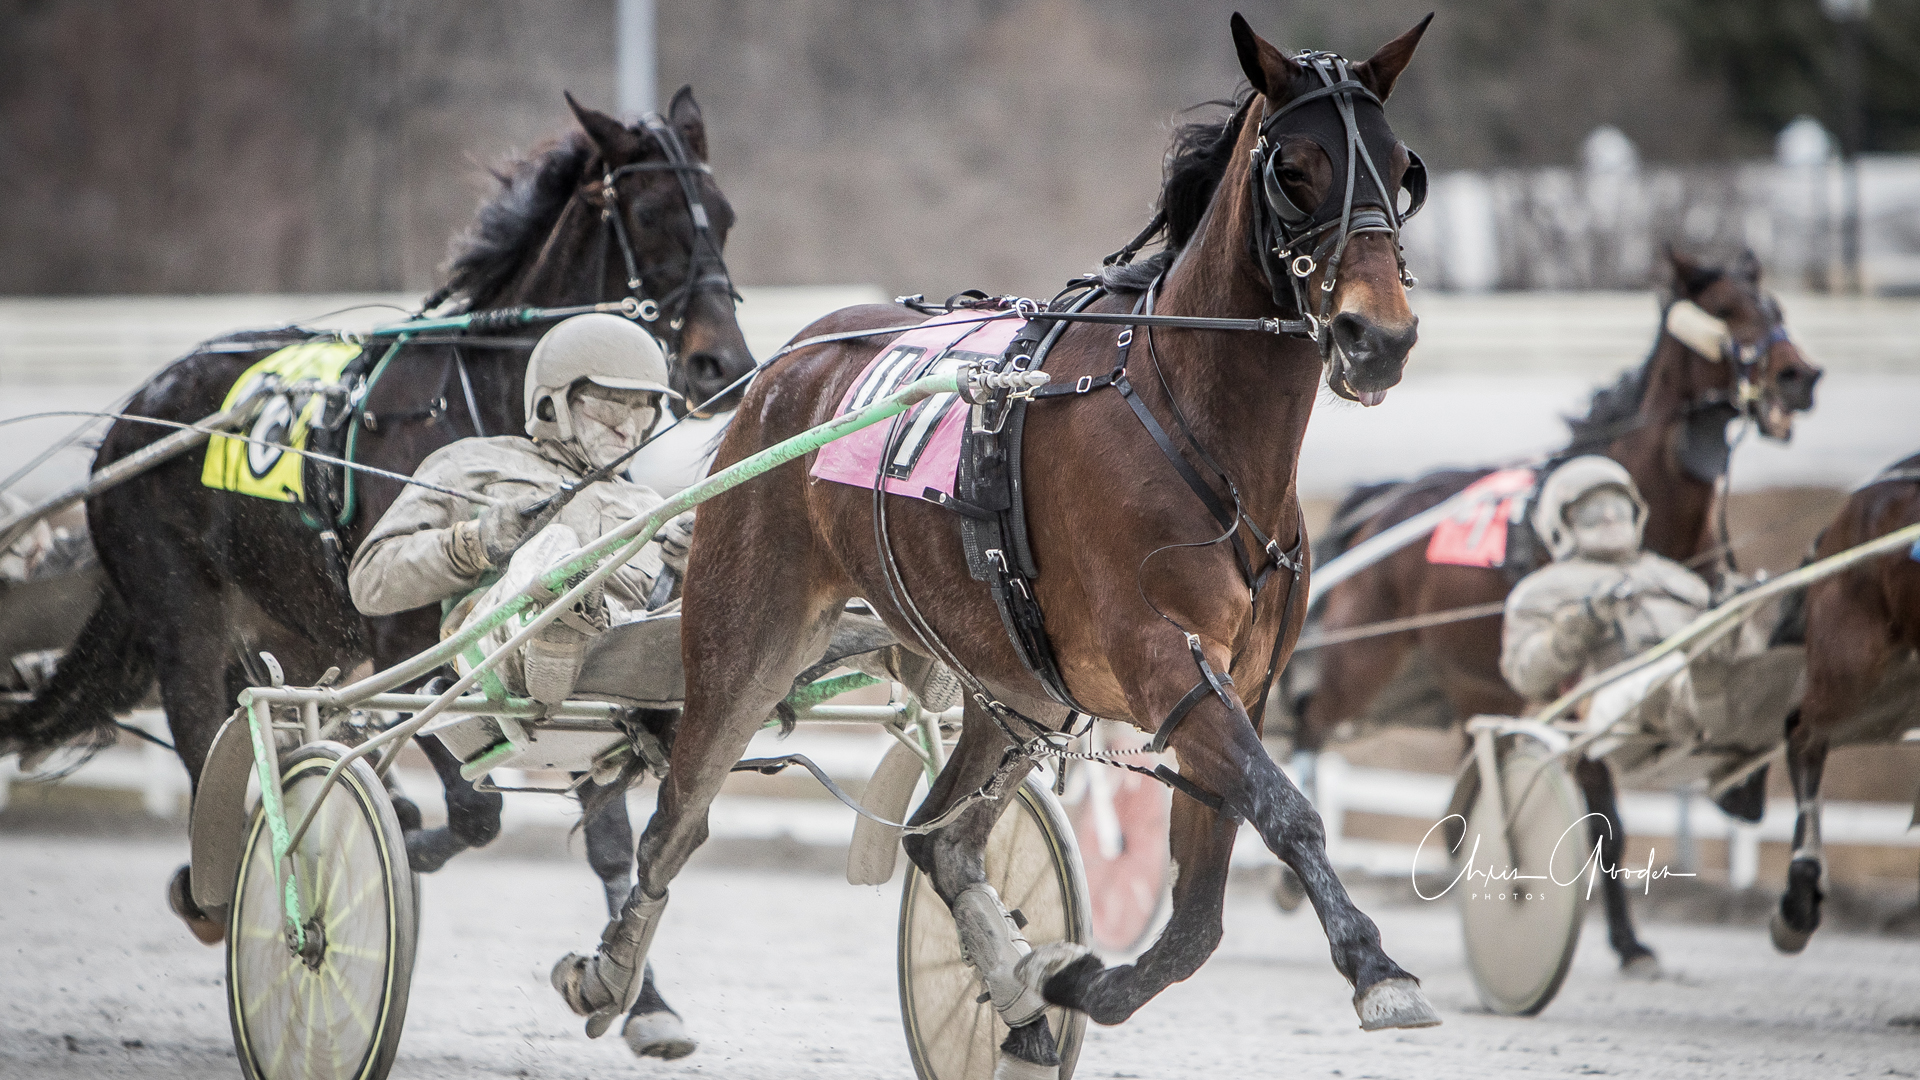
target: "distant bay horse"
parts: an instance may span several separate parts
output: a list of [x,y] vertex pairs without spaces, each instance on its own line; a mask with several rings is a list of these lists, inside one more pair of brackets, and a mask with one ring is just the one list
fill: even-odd
[[[338,511],[212,489],[201,482],[205,453],[191,453],[144,473],[88,501],[88,527],[112,586],[44,692],[0,729],[0,750],[26,754],[112,731],[113,716],[138,701],[157,677],[175,748],[196,785],[212,741],[242,688],[263,682],[257,654],[270,651],[294,683],[314,683],[329,667],[388,666],[437,644],[441,612],[425,608],[381,619],[361,616],[349,598],[343,571],[355,548],[400,492],[398,481],[307,466],[306,487],[333,492]],[[681,89],[664,115],[630,126],[567,99],[580,128],[498,173],[501,186],[454,248],[448,281],[427,303],[478,312],[521,307],[562,307],[636,298],[659,313],[650,327],[673,358],[673,385],[691,402],[707,401],[752,370],[721,251],[734,215],[706,166],[707,130],[690,88]],[[409,343],[371,375],[365,394],[344,417],[355,461],[409,476],[430,453],[464,436],[523,434],[523,382],[537,327],[439,335]],[[137,392],[126,412],[188,423],[216,412],[240,375],[272,352],[309,336],[292,328],[239,334],[170,364]],[[448,825],[427,830],[409,801],[397,800],[414,870],[433,871],[459,850],[488,843],[499,832],[501,796],[476,791],[437,738],[419,740],[447,790]],[[631,873],[631,834],[622,800],[612,800],[588,821],[589,858],[612,895],[624,896]],[[129,456],[171,430],[123,419],[108,430],[95,469]],[[184,866],[170,885],[171,904],[204,942],[224,933],[220,913],[200,910]]]
[[[1920,543],[1858,565],[1810,587],[1798,605],[1799,619],[1789,619],[1781,628],[1806,645],[1807,671],[1802,703],[1787,719],[1787,763],[1798,811],[1786,887],[1770,925],[1772,942],[1783,952],[1800,953],[1819,924],[1825,866],[1820,833],[1820,788],[1827,754],[1836,737],[1899,662],[1911,663],[1920,645]],[[1825,558],[1920,521],[1920,453],[1896,463],[1854,492],[1815,543],[1812,558]]]
[[[1649,507],[1643,542],[1646,550],[1716,573],[1720,564],[1712,522],[1717,482],[1729,466],[1728,422],[1745,415],[1769,438],[1785,442],[1791,435],[1794,414],[1811,408],[1820,369],[1811,365],[1785,333],[1780,304],[1761,287],[1759,265],[1750,253],[1723,269],[1668,251],[1671,286],[1664,305],[1687,300],[1724,323],[1747,359],[1701,355],[1662,327],[1644,364],[1595,394],[1587,417],[1571,421],[1573,440],[1555,459],[1602,453],[1625,465]],[[1296,750],[1317,753],[1342,725],[1405,722],[1381,713],[1380,701],[1418,698],[1402,684],[1422,678],[1408,667],[1418,649],[1453,725],[1480,714],[1520,715],[1525,705],[1500,674],[1501,621],[1491,616],[1327,645],[1286,673]],[[1431,563],[1426,543],[1414,543],[1329,590],[1314,612],[1318,631],[1327,633],[1399,619],[1499,603],[1523,574],[1545,562],[1545,551],[1524,520],[1509,523],[1505,567]],[[1351,492],[1336,514],[1323,560],[1442,502],[1494,471],[1483,469],[1438,471],[1405,483],[1381,484]],[[1594,827],[1608,865],[1619,865],[1625,842],[1612,775],[1605,762],[1582,758],[1575,771],[1591,810],[1606,817]],[[1626,968],[1640,975],[1658,971],[1652,951],[1636,938],[1620,877],[1603,881],[1611,944]],[[1756,799],[1762,774],[1728,804],[1746,807]]]
[[[1416,332],[1404,292],[1396,195],[1424,172],[1387,126],[1380,105],[1411,58],[1426,21],[1356,65],[1325,53],[1288,57],[1233,16],[1233,39],[1250,87],[1226,120],[1185,126],[1177,135],[1161,197],[1168,249],[1139,264],[1105,274],[1086,311],[1187,316],[1320,318],[1325,354],[1309,339],[1272,334],[1073,325],[1058,336],[1045,363],[1055,386],[1088,391],[1034,401],[1024,424],[1025,510],[1038,602],[1065,687],[1087,711],[1157,731],[1204,679],[1169,731],[1181,768],[1169,845],[1179,869],[1170,923],[1137,963],[1108,969],[1092,957],[1036,951],[1023,966],[1019,991],[1115,1024],[1203,963],[1218,944],[1230,850],[1242,818],[1305,880],[1365,1028],[1437,1024],[1414,979],[1385,954],[1376,925],[1353,905],[1327,860],[1320,818],[1264,752],[1253,712],[1304,615],[1305,576],[1296,480],[1299,446],[1322,379],[1340,396],[1376,404],[1399,380]],[[631,921],[611,923],[603,942],[642,949],[671,882],[706,835],[709,804],[753,735],[825,645],[847,599],[862,596],[910,649],[954,663],[971,687],[960,743],[914,819],[926,823],[993,779],[1016,784],[1034,762],[1036,731],[1059,732],[1071,716],[1015,651],[988,588],[971,579],[955,514],[930,502],[809,478],[805,462],[771,471],[701,506],[682,609],[688,697],[655,813],[640,840]],[[831,418],[854,380],[887,345],[871,338],[795,350],[757,377],[719,448],[716,469]],[[974,801],[941,831],[908,839],[907,852],[949,906],[977,912],[986,838],[1008,799]],[[1035,1075],[1058,1062],[1044,1016],[1014,1023],[1002,1051]],[[803,337],[900,325],[899,307],[846,308],[803,330]],[[994,920],[963,948],[991,948]],[[1207,506],[1232,506],[1224,532]],[[995,1003],[1014,989],[988,980]],[[884,505],[885,540],[876,531],[876,506]]]

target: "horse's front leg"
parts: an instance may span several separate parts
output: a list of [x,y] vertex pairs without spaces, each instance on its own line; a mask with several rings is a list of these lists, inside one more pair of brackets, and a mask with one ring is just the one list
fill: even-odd
[[1177,870],[1170,918],[1151,947],[1132,964],[1105,969],[1095,957],[1085,956],[1052,977],[1044,986],[1048,1000],[1085,1011],[1096,1023],[1119,1024],[1167,986],[1192,976],[1217,947],[1223,932],[1222,918],[1231,852],[1240,819],[1177,793],[1173,799],[1169,846]]
[[[904,849],[954,914],[962,955],[976,969],[996,1009],[1010,1028],[995,1075],[1000,1080],[1048,1080],[1057,1076],[1060,1058],[1043,1010],[1048,1003],[1038,989],[1048,975],[1085,955],[1085,947],[1060,942],[1026,953],[1015,920],[985,877],[986,844],[1000,815],[1007,809],[1032,762],[1022,760],[1012,765],[1002,779],[999,799],[977,802],[935,833],[906,837]],[[967,703],[962,738],[912,821],[928,822],[982,787],[1001,769],[1009,744],[997,726],[971,701]]]
[[[589,779],[582,783],[578,793],[583,809],[582,826],[590,865],[603,884],[610,919],[618,917],[632,889],[634,839],[623,786],[618,790],[604,789]],[[622,1037],[635,1055],[671,1060],[686,1056],[698,1048],[698,1042],[689,1033],[682,1017],[667,1004],[658,990],[651,961],[644,964],[641,990],[622,1026]]]
[[[1617,792],[1611,772],[1605,762],[1581,757],[1576,765],[1575,774],[1593,818],[1591,832],[1599,846],[1602,862],[1609,867],[1619,867],[1624,857],[1626,835],[1617,804]],[[1638,940],[1632,920],[1625,883],[1620,875],[1608,873],[1602,883],[1610,944],[1620,959],[1623,974],[1636,978],[1655,979],[1662,973],[1654,952]]]
[[[1193,707],[1171,737],[1185,778],[1222,799],[1223,808],[1252,822],[1271,851],[1296,872],[1327,933],[1335,966],[1355,988],[1354,1003],[1364,1029],[1432,1026],[1440,1021],[1413,978],[1385,954],[1376,925],[1353,904],[1327,858],[1323,823],[1312,806],[1267,755],[1243,706],[1211,694]],[[1217,929],[1204,950],[1182,940],[1184,933],[1203,926],[1198,905],[1205,898],[1217,926],[1220,894],[1201,888],[1184,894],[1191,909],[1183,918],[1177,905],[1174,920],[1138,963],[1101,972],[1084,963],[1047,983],[1049,999],[1086,1010],[1101,1022],[1116,1023],[1171,982],[1193,972],[1217,939]],[[1162,658],[1157,665],[1142,663],[1134,668],[1144,681],[1131,696],[1151,715],[1165,716],[1200,674]],[[1208,654],[1217,671],[1226,669],[1227,650],[1215,647]],[[1194,853],[1174,851],[1176,859]],[[1191,872],[1182,864],[1181,879]]]

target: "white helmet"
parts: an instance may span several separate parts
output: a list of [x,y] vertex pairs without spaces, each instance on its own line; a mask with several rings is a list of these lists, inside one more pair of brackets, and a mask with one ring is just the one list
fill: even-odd
[[595,313],[573,316],[555,325],[536,344],[527,367],[525,385],[525,429],[529,437],[565,441],[574,436],[565,398],[572,386],[583,379],[608,388],[650,391],[678,398],[668,385],[669,372],[664,355],[653,337],[631,321],[611,314]]
[[1622,490],[1631,498],[1635,506],[1636,542],[1640,530],[1644,528],[1648,509],[1628,471],[1616,461],[1599,455],[1588,455],[1570,459],[1550,474],[1543,486],[1534,510],[1533,521],[1535,530],[1546,544],[1554,559],[1562,560],[1576,553],[1574,535],[1565,518],[1566,509],[1585,495],[1597,489],[1610,487]]

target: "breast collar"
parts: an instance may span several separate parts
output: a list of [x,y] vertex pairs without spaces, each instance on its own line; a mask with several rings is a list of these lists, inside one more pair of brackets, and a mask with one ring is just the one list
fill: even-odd
[[[1322,84],[1263,117],[1252,153],[1256,257],[1266,276],[1276,306],[1323,324],[1329,319],[1341,262],[1350,238],[1357,233],[1386,233],[1392,237],[1403,286],[1413,287],[1399,240],[1400,227],[1424,205],[1428,185],[1426,165],[1411,149],[1403,183],[1412,201],[1403,214],[1377,163],[1389,159],[1397,140],[1388,126],[1381,100],[1353,76],[1349,61],[1333,53],[1311,52],[1293,58],[1319,79]],[[1298,135],[1318,143],[1331,160],[1337,182],[1318,207],[1309,211],[1293,204],[1275,172],[1279,136]],[[1308,278],[1321,266],[1325,266],[1317,305],[1309,298]],[[1317,334],[1323,360],[1332,356],[1332,334]],[[1290,121],[1284,131],[1278,129],[1283,120]]]

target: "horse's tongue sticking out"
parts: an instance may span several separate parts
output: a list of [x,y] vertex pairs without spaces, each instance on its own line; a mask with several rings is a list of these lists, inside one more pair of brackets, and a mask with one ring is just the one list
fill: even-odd
[[1383,389],[1372,391],[1356,391],[1358,401],[1365,407],[1371,407],[1381,403],[1387,398],[1387,391]]

